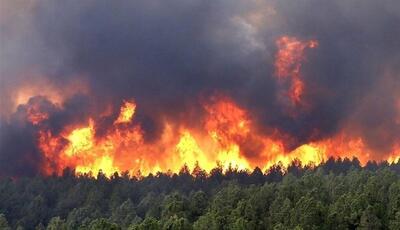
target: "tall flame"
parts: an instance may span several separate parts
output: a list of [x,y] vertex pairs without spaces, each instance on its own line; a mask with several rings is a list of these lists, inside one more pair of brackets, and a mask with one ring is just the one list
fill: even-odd
[[278,49],[276,56],[275,67],[275,75],[281,80],[289,80],[289,88],[287,94],[290,100],[293,105],[297,105],[301,103],[302,96],[304,92],[305,85],[302,79],[301,70],[301,66],[305,59],[304,53],[307,48],[312,49],[318,47],[318,42],[315,40],[302,41],[296,38],[297,37],[281,36],[276,42]]
[[[319,164],[324,161],[330,156],[343,157],[357,156],[363,164],[369,160],[369,151],[361,138],[351,137],[341,134],[329,139],[304,144],[288,152],[284,147],[284,140],[274,133],[268,135],[257,132],[254,124],[247,111],[241,108],[228,98],[221,96],[202,104],[205,112],[202,130],[185,127],[166,121],[161,138],[155,142],[147,143],[144,137],[144,132],[140,124],[132,124],[128,126],[120,126],[121,121],[130,122],[133,118],[136,105],[133,101],[125,102],[121,107],[119,117],[114,121],[114,125],[105,136],[96,137],[96,125],[93,119],[89,120],[87,126],[77,127],[66,127],[60,136],[55,136],[49,131],[40,131],[39,136],[39,146],[48,160],[42,168],[45,173],[60,173],[64,167],[74,167],[77,173],[96,172],[100,170],[107,175],[125,171],[135,174],[139,171],[144,174],[166,171],[178,172],[184,164],[191,170],[198,166],[208,171],[218,165],[225,169],[232,167],[240,169],[250,169],[258,166],[265,170],[279,162],[284,166],[290,165],[292,161],[297,159],[306,164]],[[395,160],[399,158],[392,154],[388,160]]]

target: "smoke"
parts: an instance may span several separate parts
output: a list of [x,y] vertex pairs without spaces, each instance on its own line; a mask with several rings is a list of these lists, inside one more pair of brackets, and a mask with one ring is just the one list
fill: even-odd
[[[187,126],[196,126],[204,113],[201,104],[202,99],[217,92],[230,97],[250,114],[260,132],[270,136],[274,130],[285,138],[285,147],[290,150],[302,144],[327,138],[342,132],[361,137],[378,158],[399,143],[400,123],[399,93],[400,79],[400,2],[396,0],[340,0],[325,2],[314,0],[287,1],[269,0],[231,1],[227,0],[213,1],[182,0],[162,1],[37,1],[3,1],[0,22],[1,52],[0,113],[0,175],[31,175],[37,172],[41,156],[35,144],[37,127],[20,119],[23,108],[19,99],[23,86],[35,87],[43,90],[31,90],[26,98],[42,95],[40,104],[48,104],[43,108],[50,116],[43,124],[54,133],[60,133],[63,127],[87,121],[92,115],[100,126],[96,135],[104,135],[113,119],[100,116],[111,105],[114,119],[123,100],[134,99],[138,106],[136,122],[142,124],[146,141],[151,142],[160,138],[164,120],[178,121]],[[306,41],[311,39],[319,41],[318,47],[305,52],[306,60],[300,65],[305,87],[303,97],[309,106],[305,108],[294,108],[296,115],[288,111],[288,105],[279,100],[279,86],[275,75],[274,62],[278,47],[275,42],[282,36],[290,36]],[[253,154],[257,154],[257,146],[245,146]],[[29,107],[35,98],[23,101]]]

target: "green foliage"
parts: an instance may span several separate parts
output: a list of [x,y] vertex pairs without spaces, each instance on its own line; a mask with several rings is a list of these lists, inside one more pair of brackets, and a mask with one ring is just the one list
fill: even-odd
[[360,219],[360,223],[357,229],[364,230],[369,230],[380,229],[382,226],[380,219],[378,218],[374,212],[373,208],[370,206],[365,210],[364,210],[362,215]]
[[400,229],[400,211],[398,211],[395,215],[393,219],[390,219],[389,224],[389,229],[395,230],[396,229]]
[[319,201],[315,200],[312,196],[307,195],[302,197],[296,202],[295,206],[292,211],[292,223],[304,229],[320,229],[324,224],[324,213],[325,213],[323,204]]
[[116,223],[123,228],[127,228],[132,224],[133,224],[137,223],[141,221],[141,218],[136,215],[136,213],[133,202],[129,199],[124,202],[112,212],[111,219],[112,221]]
[[163,226],[163,229],[168,230],[190,230],[192,229],[192,225],[191,224],[186,218],[182,217],[179,218],[178,216],[174,215],[175,216],[170,216],[165,222]]
[[162,207],[163,207],[161,216],[163,217],[161,218],[167,219],[171,217],[171,216],[186,217],[186,212],[188,204],[188,202],[178,193],[172,193],[164,198],[164,201]]
[[259,168],[250,173],[231,168],[224,175],[221,168],[215,168],[209,176],[198,167],[191,175],[186,167],[178,174],[166,174],[160,173],[139,179],[116,174],[110,179],[101,174],[97,178],[87,175],[77,177],[70,173],[60,177],[47,177],[21,178],[17,180],[0,179],[0,213],[0,229],[51,230],[67,230],[71,229],[84,230],[104,229],[119,230],[157,230],[161,229],[174,230],[199,230],[252,229],[256,230],[269,229],[279,230],[296,229],[400,229],[400,165],[373,164],[373,169],[360,167],[356,160],[342,160],[338,162],[330,160],[326,164],[313,168],[302,168],[300,162],[294,162],[286,174],[282,174],[280,165],[275,166],[264,175]]
[[101,219],[96,219],[91,222],[88,228],[88,230],[120,230],[121,228],[116,224],[111,222],[104,218],[99,218]]
[[67,228],[70,229],[77,229],[80,227],[84,227],[82,228],[88,227],[91,221],[99,217],[100,217],[100,215],[98,211],[90,207],[86,206],[83,207],[77,208],[76,208],[71,211],[68,215],[67,220]]
[[6,218],[3,214],[0,214],[0,229],[5,230],[11,230],[11,229]]
[[35,228],[35,230],[46,230],[45,225],[44,227],[43,223],[39,223]]
[[209,204],[208,203],[208,198],[205,192],[201,191],[191,192],[189,199],[189,208],[191,212],[191,219],[194,220],[198,218],[200,216],[204,214]]
[[67,226],[64,220],[63,220],[59,217],[53,217],[49,222],[47,226],[46,230],[66,230],[67,228]]
[[140,224],[135,224],[129,227],[129,230],[161,230],[161,225],[159,221],[153,217],[147,217],[147,218],[143,220]]
[[206,213],[206,214],[200,217],[199,218],[195,223],[194,221],[193,228],[195,230],[217,230],[218,228],[217,224],[216,223],[216,218],[213,214],[209,213]]

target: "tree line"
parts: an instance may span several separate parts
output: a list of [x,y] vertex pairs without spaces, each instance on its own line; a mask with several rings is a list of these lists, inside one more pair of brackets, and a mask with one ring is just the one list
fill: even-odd
[[400,163],[393,164],[370,162],[362,168],[358,159],[330,159],[318,166],[304,166],[297,160],[284,169],[279,163],[263,173],[258,167],[251,171],[241,170],[231,167],[225,171],[219,166],[208,173],[198,167],[190,172],[185,165],[178,174],[168,173],[161,173],[145,176],[131,176],[127,173],[115,174],[109,178],[100,172],[95,177],[90,174],[76,175],[73,170],[65,169],[62,176],[40,176],[20,178],[0,178],[0,229],[55,230],[80,229],[84,230],[105,229],[155,230],[159,229],[206,230],[219,229],[395,229],[400,229]]

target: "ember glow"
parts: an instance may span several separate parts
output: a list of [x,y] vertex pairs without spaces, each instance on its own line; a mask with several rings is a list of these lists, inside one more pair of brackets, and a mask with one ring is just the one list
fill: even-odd
[[396,6],[369,0],[360,8],[346,2],[320,5],[314,1],[272,1],[268,0],[246,1],[173,1],[167,5],[162,1],[85,2],[73,3],[65,1],[55,3],[44,0],[14,5],[13,1],[5,1],[7,12],[0,14],[1,48],[0,89],[0,175],[10,177],[59,174],[68,166],[79,173],[96,173],[100,170],[107,174],[127,171],[132,175],[162,172],[179,172],[185,164],[191,170],[200,167],[208,171],[216,167],[251,170],[259,166],[263,171],[276,164],[287,166],[294,160],[317,165],[329,158],[358,158],[362,164],[372,161],[397,162],[400,157],[400,106],[399,31],[392,26],[400,23]]

